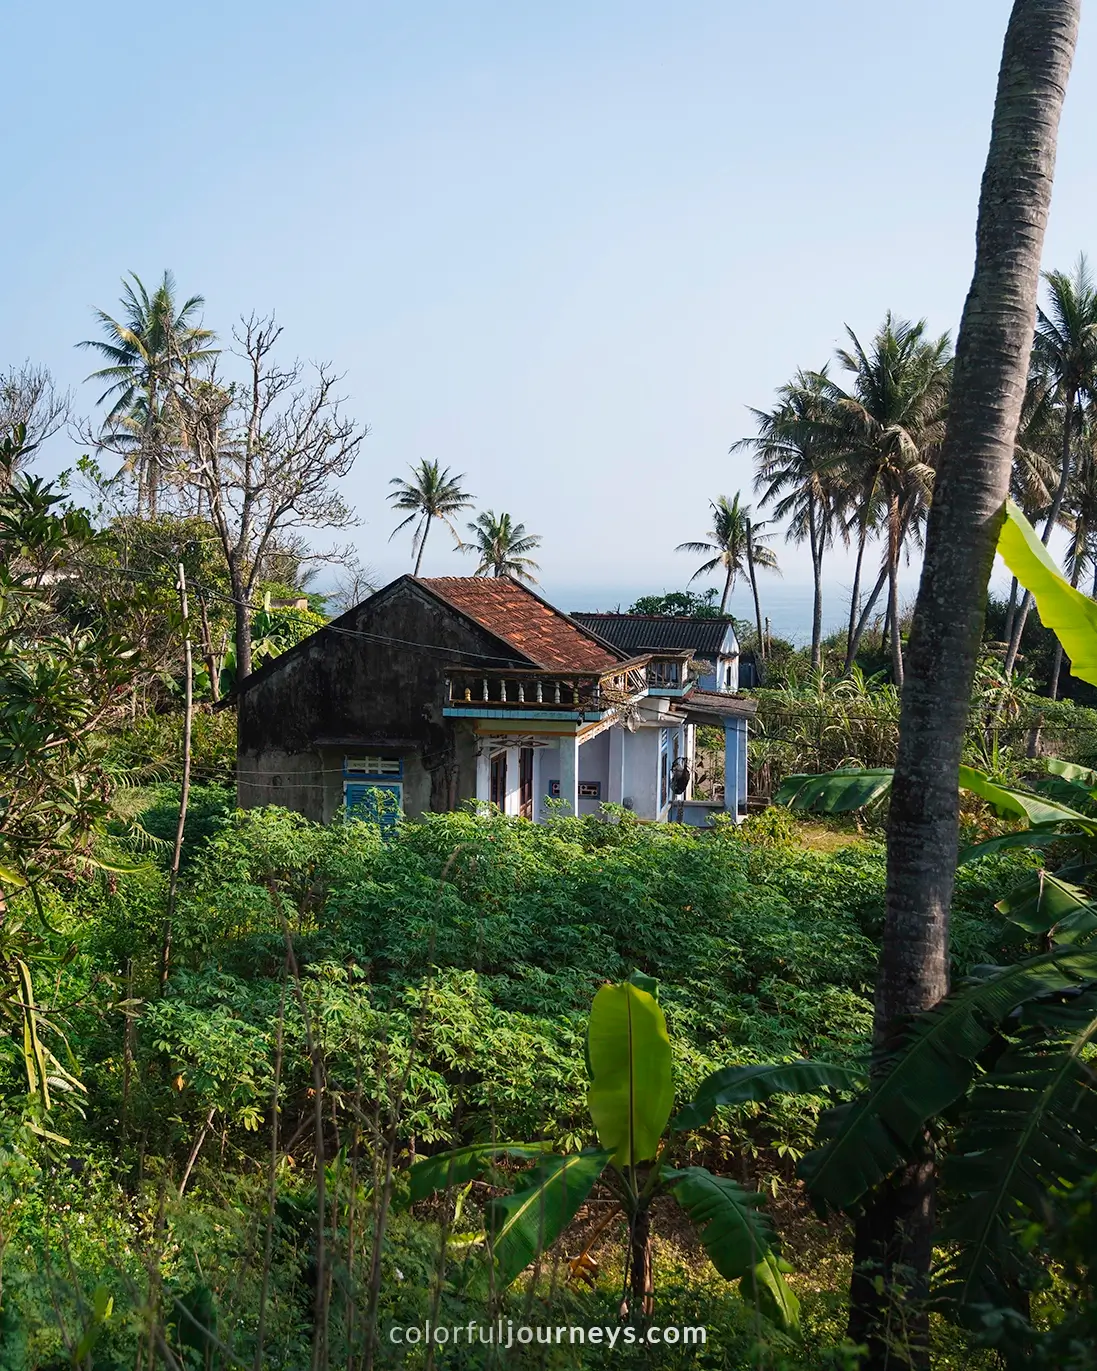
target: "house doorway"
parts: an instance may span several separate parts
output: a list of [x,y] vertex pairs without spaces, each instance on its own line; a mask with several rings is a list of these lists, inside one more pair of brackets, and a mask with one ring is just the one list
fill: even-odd
[[533,774],[534,752],[532,747],[524,747],[519,750],[519,815],[524,818],[532,820],[534,816],[533,811]]
[[507,755],[505,749],[492,754],[490,758],[490,799],[492,804],[497,806],[500,810],[505,812],[507,788]]

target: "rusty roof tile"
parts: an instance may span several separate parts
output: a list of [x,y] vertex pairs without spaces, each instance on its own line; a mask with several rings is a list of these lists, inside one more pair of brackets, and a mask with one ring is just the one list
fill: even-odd
[[424,587],[513,647],[541,669],[580,672],[602,672],[628,655],[620,654],[527,588],[509,577],[436,577],[418,579]]

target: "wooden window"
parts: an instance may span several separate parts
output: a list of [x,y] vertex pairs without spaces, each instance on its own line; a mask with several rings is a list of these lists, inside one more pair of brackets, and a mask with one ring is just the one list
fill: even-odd
[[490,801],[501,810],[505,810],[507,787],[507,755],[504,750],[493,754],[490,759]]
[[519,755],[519,816],[529,819],[533,819],[533,789],[534,785],[533,776],[534,752],[532,747],[520,748]]

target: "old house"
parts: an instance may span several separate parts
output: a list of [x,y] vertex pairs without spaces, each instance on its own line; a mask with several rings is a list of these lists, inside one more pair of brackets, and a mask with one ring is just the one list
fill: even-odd
[[[555,809],[595,814],[603,802],[621,803],[646,819],[706,823],[715,808],[738,816],[745,807],[747,722],[756,704],[735,694],[735,637],[724,620],[710,656],[674,641],[639,649],[623,641],[619,629],[599,633],[510,578],[416,578],[405,575],[249,676],[238,688],[238,797],[241,807],[279,804],[326,823],[343,811],[415,816],[478,799],[538,822]],[[722,803],[699,802],[674,790],[692,756],[699,723],[724,729],[727,783]]]

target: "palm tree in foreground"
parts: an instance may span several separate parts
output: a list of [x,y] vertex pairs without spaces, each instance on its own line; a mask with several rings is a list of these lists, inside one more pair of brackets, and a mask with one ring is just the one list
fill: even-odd
[[139,513],[143,504],[149,516],[156,516],[159,482],[172,427],[169,410],[173,382],[185,364],[205,361],[216,355],[213,331],[199,327],[198,316],[204,302],[198,294],[177,305],[173,273],[165,270],[161,282],[151,294],[134,272],[123,283],[121,320],[97,309],[94,313],[106,336],[100,339],[82,341],[78,346],[96,351],[110,364],[87,377],[109,383],[97,403],[111,403],[103,428],[103,440],[130,452],[129,463],[137,472]]
[[439,462],[422,459],[417,466],[411,467],[412,479],[392,478],[390,484],[397,487],[388,497],[398,510],[410,512],[392,532],[389,541],[410,524],[416,525],[413,537],[413,550],[416,554],[413,575],[418,576],[431,523],[436,519],[444,523],[453,535],[458,549],[463,546],[452,520],[457,513],[471,505],[472,497],[462,489],[463,473],[451,477],[449,468],[441,468]]
[[[874,1039],[882,1049],[913,1014],[935,1005],[949,989],[949,924],[959,843],[958,772],[970,723],[971,689],[981,643],[986,594],[1010,477],[1035,315],[1041,251],[1051,192],[1058,122],[1077,35],[1080,0],[1015,0],[1005,42],[978,219],[975,273],[960,325],[957,363],[946,436],[939,455],[918,600],[910,640],[898,750],[889,808],[886,912],[876,986]],[[929,1274],[934,1252],[934,1144],[920,1137],[913,1121],[909,1135],[915,1147],[909,1165],[857,1206],[848,1334],[852,1343],[867,1347],[862,1371],[921,1371],[929,1366]],[[895,1337],[901,1307],[903,1338]]]
[[724,585],[719,607],[720,613],[724,614],[738,576],[751,574],[751,560],[755,569],[777,570],[777,559],[772,550],[760,544],[756,525],[752,526],[750,507],[742,503],[740,493],[731,498],[721,495],[711,505],[713,516],[712,527],[704,540],[686,542],[678,545],[676,550],[706,556],[707,560],[691,576],[690,583],[719,569],[724,571]]
[[497,516],[489,509],[479,514],[476,520],[466,525],[473,536],[472,541],[460,544],[462,551],[475,553],[479,559],[474,576],[508,577],[535,584],[537,578],[533,573],[539,570],[539,565],[527,555],[541,545],[541,537],[527,533],[524,524],[513,522],[509,513],[504,512]]

